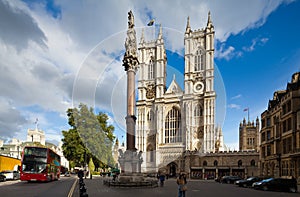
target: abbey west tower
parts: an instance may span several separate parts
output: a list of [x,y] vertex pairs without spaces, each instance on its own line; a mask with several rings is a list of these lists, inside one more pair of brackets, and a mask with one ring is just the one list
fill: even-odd
[[[214,28],[209,12],[207,25],[204,29],[192,31],[188,17],[184,38],[185,52],[184,57],[185,61],[184,70],[184,90],[181,89],[174,76],[171,83],[167,88],[166,79],[166,71],[167,59],[162,30],[161,26],[156,40],[147,42],[143,31],[142,33],[138,50],[139,54],[138,85],[138,99],[136,105],[137,111],[136,144],[136,148],[143,152],[143,156],[142,171],[156,171],[160,168],[166,166],[175,160],[186,150],[195,151],[199,151],[200,153],[213,152],[223,147],[223,138],[221,129],[215,129],[215,104],[216,94],[214,90]],[[176,65],[177,68],[184,65]]]

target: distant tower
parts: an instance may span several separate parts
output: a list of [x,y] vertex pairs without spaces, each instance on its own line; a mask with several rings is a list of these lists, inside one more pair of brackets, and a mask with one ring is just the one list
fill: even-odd
[[27,142],[38,142],[43,145],[45,145],[45,134],[42,130],[38,130],[36,127],[36,129],[32,130],[34,129],[28,129],[27,134]]
[[259,120],[257,116],[256,122],[254,125],[254,121],[252,122],[248,121],[247,123],[245,117],[243,120],[240,124],[239,129],[239,150],[242,151],[252,150],[259,151]]
[[113,148],[113,157],[115,166],[113,166],[118,168],[118,155],[119,157],[118,153],[119,147],[119,142],[118,137],[115,142],[115,144]]

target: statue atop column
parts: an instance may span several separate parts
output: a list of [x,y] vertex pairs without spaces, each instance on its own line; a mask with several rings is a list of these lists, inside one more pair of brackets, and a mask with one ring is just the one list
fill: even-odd
[[[131,69],[136,68],[131,66],[134,66],[135,66],[137,61],[137,50],[136,33],[134,27],[134,16],[131,10],[128,13],[128,24],[127,37],[125,43],[125,47],[126,51],[124,55],[123,64],[125,67],[125,71],[126,71],[131,68]],[[135,61],[131,63],[127,61]],[[130,65],[131,67],[129,68]]]
[[135,147],[135,127],[136,123],[135,108],[136,103],[135,92],[135,77],[137,69],[139,63],[138,61],[137,52],[136,33],[134,27],[134,17],[132,11],[128,11],[128,24],[127,37],[125,43],[125,49],[126,49],[123,60],[123,65],[127,74],[127,106],[126,127],[126,150],[124,153],[122,152],[119,153],[119,161],[121,168],[122,172],[131,173],[141,173],[141,165],[142,161],[141,153],[137,154],[137,150]]

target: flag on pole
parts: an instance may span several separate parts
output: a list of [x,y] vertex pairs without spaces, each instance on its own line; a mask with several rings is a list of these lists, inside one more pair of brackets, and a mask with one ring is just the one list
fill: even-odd
[[152,21],[151,19],[147,25],[148,26],[152,26],[154,23],[155,22],[153,18]]
[[246,108],[243,110],[244,112],[249,110],[249,108]]

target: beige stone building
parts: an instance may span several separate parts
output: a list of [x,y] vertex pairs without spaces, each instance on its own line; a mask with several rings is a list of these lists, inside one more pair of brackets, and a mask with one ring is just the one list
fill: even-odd
[[293,177],[300,179],[300,73],[298,72],[292,75],[291,82],[287,84],[286,89],[274,92],[273,99],[268,102],[268,109],[261,114],[261,125],[260,138],[261,144],[260,146],[261,174],[265,176],[286,177]]
[[253,150],[255,151],[259,151],[259,120],[257,116],[256,123],[253,122],[255,121],[250,122],[249,119],[247,123],[245,119],[240,123],[239,130],[239,150],[242,151],[249,151]]
[[244,178],[251,176],[259,176],[259,153],[255,151],[225,151],[206,153],[208,154],[199,153],[199,151],[185,151],[182,156],[170,163],[164,168],[160,169],[160,171],[164,171],[172,176],[177,174],[183,172],[187,173],[190,178],[195,179],[214,179],[221,176],[228,175],[235,175]]

